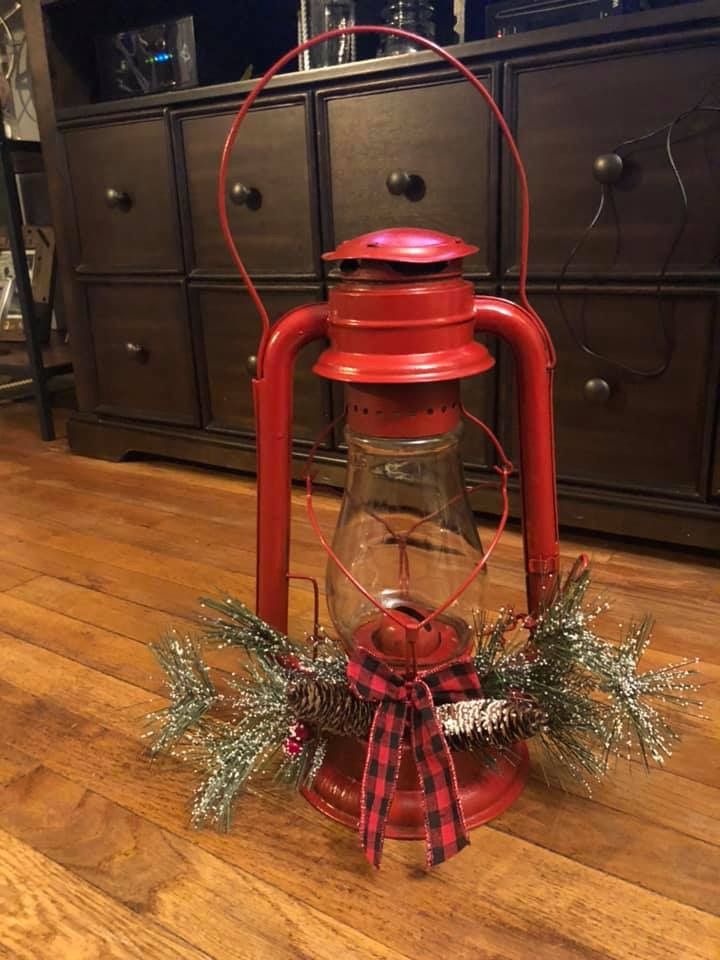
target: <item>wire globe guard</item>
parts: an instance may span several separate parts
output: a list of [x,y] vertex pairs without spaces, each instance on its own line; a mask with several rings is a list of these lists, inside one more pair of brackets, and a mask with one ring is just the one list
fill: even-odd
[[[467,829],[477,827],[499,815],[513,803],[525,787],[529,765],[527,748],[524,743],[518,743],[503,755],[497,754],[492,768],[470,752],[452,750],[459,796]],[[326,755],[312,785],[301,788],[301,793],[309,803],[330,819],[354,829],[359,827],[363,776],[368,742],[347,737],[329,736]],[[391,839],[423,839],[426,831],[424,799],[417,780],[417,769],[407,734],[402,743],[400,768],[396,790],[386,821],[386,836]],[[448,599],[420,623],[425,624],[442,612],[476,577],[494,550],[505,527],[508,514],[507,480],[513,468],[497,438],[487,425],[460,406],[466,420],[480,428],[495,448],[500,466],[496,467],[503,506],[496,532],[479,562],[467,579]],[[308,456],[306,475],[308,515],[313,529],[332,562],[336,563],[352,584],[382,612],[392,617],[392,613],[375,600],[342,564],[323,534],[312,505],[312,479],[313,463],[319,445],[325,437],[324,433],[317,439]],[[361,626],[354,637],[356,643],[367,648],[369,644]],[[344,418],[342,413],[328,429]],[[382,652],[374,650],[375,655],[382,657]]]

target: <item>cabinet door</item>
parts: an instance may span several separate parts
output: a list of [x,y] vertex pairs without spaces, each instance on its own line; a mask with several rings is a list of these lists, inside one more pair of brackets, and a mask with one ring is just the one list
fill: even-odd
[[[328,233],[332,245],[376,229],[397,226],[428,228],[456,235],[480,247],[479,253],[466,261],[466,271],[480,277],[495,274],[495,224],[497,181],[494,128],[490,126],[488,114],[476,92],[466,83],[443,81],[436,77],[417,84],[393,83],[392,88],[372,86],[362,93],[342,89],[319,94],[319,116],[323,145],[321,156],[321,184],[327,193],[324,199],[329,212]],[[411,179],[405,193],[393,194],[387,184],[390,174],[408,174]],[[478,75],[491,87],[493,76],[486,71]]]
[[[293,103],[273,104],[254,109],[243,123],[230,162],[228,174],[228,206],[229,220],[237,246],[251,273],[263,276],[317,276],[319,267],[316,248],[314,174],[310,161],[309,134],[306,98]],[[195,113],[175,116],[174,123],[184,167],[181,188],[188,263],[195,273],[235,272],[218,225],[217,200],[217,178],[221,153],[235,112]]]
[[[579,52],[517,61],[506,68],[505,105],[527,169],[532,200],[530,275],[556,278],[599,207],[601,188],[592,171],[597,156],[617,151],[624,159],[622,179],[607,191],[604,209],[597,224],[574,257],[567,275],[588,278],[610,276],[655,279],[668,259],[667,275],[716,276],[720,273],[720,191],[717,174],[720,163],[720,112],[696,112],[678,122],[671,133],[671,149],[688,198],[688,217],[683,229],[683,200],[666,152],[666,128],[638,144],[622,146],[623,142],[665,126],[708,94],[708,102],[717,104],[709,85],[718,72],[720,34],[693,41],[610,45]],[[505,164],[503,263],[505,274],[517,274],[516,181],[513,169]],[[673,250],[677,232],[682,234]]]
[[[235,432],[251,436],[255,433],[250,367],[247,360],[256,354],[260,336],[260,325],[256,310],[244,288],[238,285],[199,283],[191,286],[191,301],[198,348],[204,424],[210,429]],[[330,420],[330,391],[327,383],[312,373],[312,366],[325,344],[313,343],[303,348],[298,359],[295,372],[293,437],[306,441],[314,440]],[[322,288],[318,286],[261,288],[261,294],[272,319],[276,320],[295,306],[322,300]]]
[[95,281],[84,283],[97,380],[97,411],[115,415],[189,425],[199,423],[196,383],[185,290],[181,282],[114,281],[110,282]]
[[[714,405],[715,364],[713,350],[716,297],[682,291],[659,300],[653,289],[637,292],[565,289],[558,296],[553,292],[531,292],[530,299],[547,326],[555,344],[558,358],[554,389],[558,478],[566,482],[699,499],[706,497],[706,468]],[[661,367],[667,354],[664,344],[663,325],[672,341],[668,368],[658,376],[643,377],[623,372],[605,357],[646,372]],[[514,418],[514,400],[506,378],[503,392],[504,424]],[[582,342],[598,356],[591,356],[578,345]]]
[[720,499],[720,410],[719,412],[714,446],[713,459],[713,469],[711,483],[711,496],[715,499]]
[[176,193],[167,131],[163,119],[150,119],[80,127],[67,130],[64,134],[78,233],[79,248],[75,252],[75,264],[80,270],[90,272],[179,272],[183,269],[176,204]]

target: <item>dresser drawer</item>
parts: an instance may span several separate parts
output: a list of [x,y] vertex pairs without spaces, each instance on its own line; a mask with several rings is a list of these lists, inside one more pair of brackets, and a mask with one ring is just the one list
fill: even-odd
[[[605,360],[590,356],[577,345],[581,340],[595,352],[645,372],[661,366],[666,355],[658,303],[654,290],[637,293],[591,291],[584,294],[567,288],[560,293],[564,316],[554,293],[531,293],[530,299],[548,327],[556,347],[558,358],[554,389],[558,478],[565,481],[704,499],[707,492],[707,468],[714,403],[713,378],[717,376],[713,347],[716,297],[697,293],[667,295],[661,302],[662,317],[674,340],[668,368],[660,376],[646,378],[624,372]],[[514,416],[514,402],[505,389],[503,402],[506,417]]]
[[[204,424],[210,429],[236,432],[251,436],[255,433],[251,380],[247,359],[257,354],[260,335],[260,322],[255,308],[243,287],[207,283],[191,285],[190,291],[199,366]],[[312,366],[325,345],[319,342],[307,345],[300,353],[295,369],[293,437],[305,440],[314,440],[330,420],[330,393],[328,383],[312,373]],[[262,298],[273,320],[277,320],[289,310],[302,304],[321,301],[323,297],[320,286],[261,289]]]
[[[314,175],[311,171],[306,99],[297,102],[265,106],[253,109],[241,128],[230,163],[228,175],[228,206],[229,220],[238,249],[251,273],[257,276],[316,276],[318,272],[318,253],[314,244],[315,202],[313,196]],[[235,272],[217,223],[217,182],[220,157],[234,114],[229,113],[175,115],[174,127],[185,172],[183,214],[188,264],[197,273]]]
[[[592,171],[597,156],[618,150],[624,159],[623,176],[608,192],[600,219],[573,258],[567,275],[588,278],[610,276],[656,279],[668,258],[667,275],[715,276],[720,273],[717,224],[720,219],[720,193],[717,186],[717,166],[720,155],[720,113],[698,112],[679,121],[672,133],[671,148],[688,197],[688,220],[683,229],[683,200],[666,152],[666,130],[635,145],[620,146],[623,142],[663,127],[711,92],[709,82],[718,72],[720,34],[693,43],[622,46],[607,44],[605,49],[527,59],[507,67],[505,104],[527,170],[532,204],[530,267],[532,276],[556,278],[599,207],[601,188]],[[517,274],[516,177],[508,164],[504,195],[507,230],[503,243],[505,271]],[[673,250],[677,231],[682,233]]]
[[160,118],[69,129],[64,134],[78,233],[78,248],[75,252],[75,264],[80,270],[90,272],[178,272],[183,269],[169,140],[164,122]]
[[[330,213],[328,225],[333,245],[361,234],[384,227],[401,226],[429,228],[456,235],[479,246],[481,252],[466,261],[466,271],[479,276],[494,274],[497,167],[494,148],[495,134],[490,125],[487,110],[477,93],[465,82],[433,82],[375,90],[357,95],[341,89],[319,95],[319,114],[325,146],[321,161],[324,169],[321,182],[329,193],[324,202]],[[492,88],[492,74],[477,74]],[[390,188],[399,190],[408,182],[404,193],[392,193]]]
[[713,468],[711,480],[711,496],[715,499],[720,500],[720,410],[718,410],[717,419],[717,423],[713,454]]
[[97,378],[97,410],[102,412],[141,419],[193,425],[199,424],[196,386],[185,290],[181,283],[114,282],[92,282],[84,284]]

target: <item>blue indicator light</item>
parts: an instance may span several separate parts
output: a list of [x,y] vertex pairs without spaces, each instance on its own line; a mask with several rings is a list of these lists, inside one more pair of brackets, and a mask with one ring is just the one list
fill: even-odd
[[145,62],[148,64],[154,64],[161,63],[169,61],[174,58],[174,54],[168,53],[159,53],[154,55],[147,58]]

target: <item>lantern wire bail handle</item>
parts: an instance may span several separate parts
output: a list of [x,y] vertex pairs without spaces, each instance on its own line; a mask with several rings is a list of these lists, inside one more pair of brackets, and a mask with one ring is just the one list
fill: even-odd
[[[508,480],[514,469],[498,438],[488,425],[471,413],[461,403],[461,412],[467,420],[482,430],[495,448],[499,462],[493,468],[500,477],[500,490],[502,505],[501,515],[495,532],[484,554],[467,577],[443,603],[413,627],[416,632],[433,621],[458,600],[485,566],[496,547],[505,529],[509,514]],[[318,449],[331,432],[346,416],[346,409],[319,434],[309,452],[305,467],[306,501],[307,512],[311,526],[327,555],[349,581],[377,610],[405,630],[407,624],[390,608],[384,607],[357,579],[336,554],[322,531],[313,504],[313,489],[312,470]]]
[[275,62],[258,81],[245,100],[232,122],[222,153],[219,169],[217,192],[217,205],[221,231],[233,262],[245,285],[261,319],[262,335],[258,352],[257,379],[262,379],[264,354],[270,331],[270,320],[268,312],[239,253],[233,237],[228,214],[227,183],[230,158],[240,128],[256,99],[274,76],[301,53],[319,44],[347,35],[375,34],[395,36],[406,39],[433,52],[446,61],[466,79],[484,99],[499,127],[512,157],[518,179],[520,215],[520,244],[518,290],[519,301],[541,333],[545,347],[548,369],[552,370],[556,364],[556,355],[552,341],[542,321],[528,300],[526,289],[529,252],[530,207],[527,175],[515,140],[507,122],[490,92],[468,67],[445,49],[428,38],[397,28],[381,26],[358,25],[339,28],[317,35],[298,45]]

